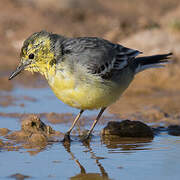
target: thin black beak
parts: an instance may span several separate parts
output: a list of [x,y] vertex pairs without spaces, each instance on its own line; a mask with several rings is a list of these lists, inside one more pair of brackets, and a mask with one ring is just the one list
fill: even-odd
[[24,69],[26,65],[22,64],[21,63],[11,75],[10,74],[9,80],[10,80],[16,76],[23,70],[24,70]]

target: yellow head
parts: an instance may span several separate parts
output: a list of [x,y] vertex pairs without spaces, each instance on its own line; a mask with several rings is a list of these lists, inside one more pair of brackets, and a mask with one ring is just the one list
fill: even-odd
[[55,45],[56,41],[64,38],[60,36],[55,34],[49,33],[45,31],[41,31],[33,34],[28,38],[24,41],[23,47],[21,49],[20,58],[20,62],[17,68],[16,69],[9,78],[10,79],[11,79],[21,72],[23,70],[27,70],[33,72],[39,72],[42,74],[46,74],[50,69],[56,62],[57,56],[59,56],[61,52],[56,50]]

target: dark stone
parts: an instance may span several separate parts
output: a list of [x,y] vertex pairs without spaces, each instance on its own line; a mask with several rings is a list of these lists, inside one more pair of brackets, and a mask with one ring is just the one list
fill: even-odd
[[176,136],[180,136],[180,126],[178,125],[172,125],[168,126],[168,127],[167,131],[168,129],[168,134],[171,135]]
[[153,138],[153,132],[151,128],[152,127],[150,127],[144,123],[143,123],[139,121],[135,121],[125,120],[120,122],[116,121],[110,121],[104,129],[103,128],[102,135],[115,135],[121,137],[136,137],[149,138]]

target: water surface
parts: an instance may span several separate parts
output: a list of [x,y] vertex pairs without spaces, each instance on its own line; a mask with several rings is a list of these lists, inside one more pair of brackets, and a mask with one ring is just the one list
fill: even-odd
[[[36,149],[29,149],[29,150],[22,148],[16,151],[8,151],[0,148],[0,178],[5,179],[13,174],[20,173],[31,177],[29,179],[80,179],[115,179],[113,180],[125,179],[132,180],[136,179],[141,180],[150,180],[154,179],[173,180],[179,179],[180,175],[179,166],[180,168],[180,137],[167,135],[167,132],[163,132],[152,140],[138,139],[113,139],[115,140],[102,139],[99,134],[101,129],[106,125],[98,125],[95,130],[91,141],[89,145],[82,144],[77,138],[70,145],[65,147],[61,142],[54,143],[49,145],[44,149],[40,151]],[[13,92],[9,92],[18,100],[12,105],[5,107],[0,107],[0,112],[11,113],[17,112],[20,113],[33,113],[52,112],[65,113],[70,111],[74,113],[79,112],[59,102],[49,89],[26,89],[16,88]],[[20,122],[18,118],[2,117],[0,115],[0,127],[7,128],[13,131],[20,129]],[[57,130],[64,132],[68,129],[69,124],[53,124],[47,123]],[[21,96],[28,96],[34,98],[35,101],[24,100]],[[24,102],[24,107],[18,105]],[[6,140],[5,138],[0,136],[0,139]],[[86,115],[91,115],[87,113]]]

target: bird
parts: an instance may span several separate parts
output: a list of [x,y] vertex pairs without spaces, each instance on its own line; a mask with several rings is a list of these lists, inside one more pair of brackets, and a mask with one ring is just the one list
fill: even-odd
[[136,75],[140,72],[150,68],[158,68],[163,67],[168,63],[172,55],[172,52],[164,54],[160,54],[149,56],[137,56],[143,53],[135,49],[128,48],[122,45],[97,37],[79,37],[71,38],[67,37],[43,30],[43,31],[32,33],[24,42],[20,54],[20,61],[14,72],[10,75],[9,80],[10,80],[24,70],[32,72],[38,72],[44,76],[53,92],[61,101],[70,106],[79,109],[80,111],[74,120],[71,126],[64,136],[63,142],[67,141],[71,141],[70,133],[85,110],[89,110],[100,109],[99,113],[93,123],[90,129],[84,137],[83,140],[88,140],[90,137],[95,126],[99,120],[106,108],[119,99],[119,98],[128,87]]

